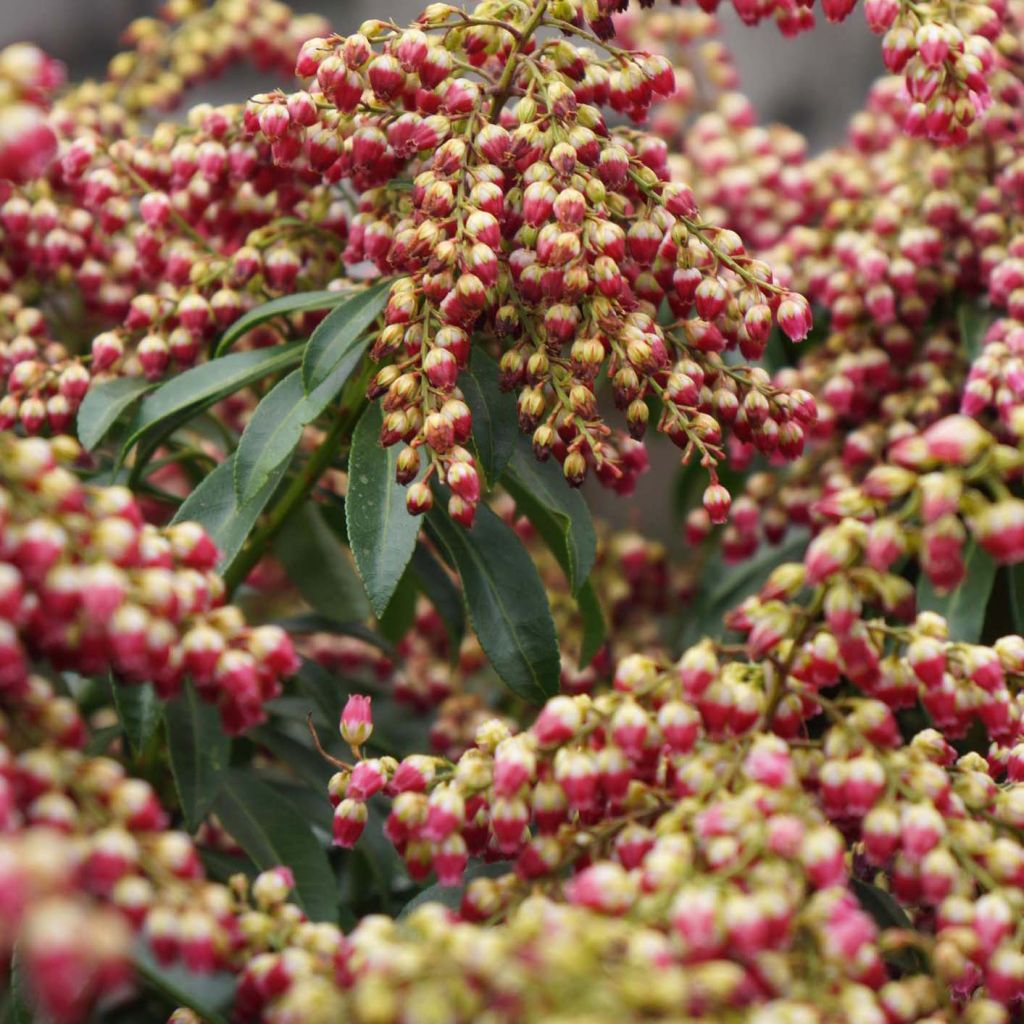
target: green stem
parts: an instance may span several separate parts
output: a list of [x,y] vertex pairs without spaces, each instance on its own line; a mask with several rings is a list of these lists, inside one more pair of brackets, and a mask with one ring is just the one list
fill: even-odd
[[510,94],[518,63],[517,59],[521,51],[541,22],[547,9],[548,0],[539,0],[536,8],[517,38],[510,52],[502,75],[497,84],[490,115],[491,123],[497,123],[502,109]]
[[226,588],[229,595],[236,589],[262,557],[271,543],[292,513],[305,499],[321,476],[330,466],[345,435],[349,433],[363,408],[363,403],[358,403],[347,413],[337,417],[317,449],[313,452],[297,475],[293,478],[265,521],[252,535],[246,545],[223,574]]

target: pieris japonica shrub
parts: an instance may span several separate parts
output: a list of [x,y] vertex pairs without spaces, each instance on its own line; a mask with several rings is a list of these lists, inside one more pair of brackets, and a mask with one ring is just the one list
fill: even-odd
[[[863,0],[886,68],[838,148],[814,156],[793,129],[760,124],[718,33],[714,0],[679,6],[622,0],[501,0],[429,5],[411,26],[373,19],[347,37],[272,0],[168,0],[157,16],[133,22],[104,79],[66,85],[60,65],[27,43],[0,50],[0,946],[7,1020],[266,1024],[695,1021],[753,1024],[1007,1024],[1024,1014],[1024,276],[1024,8],[1018,0]],[[674,538],[613,531],[587,508],[602,486],[629,500],[651,447],[678,523]],[[241,59],[266,72],[267,91],[233,105],[182,107],[189,90]],[[786,36],[814,27],[811,0],[732,0],[742,22],[772,20]],[[821,0],[828,21],[857,17],[855,0]]]

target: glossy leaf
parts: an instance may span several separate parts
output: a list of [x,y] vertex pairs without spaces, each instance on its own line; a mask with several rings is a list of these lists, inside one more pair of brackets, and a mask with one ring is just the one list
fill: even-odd
[[25,977],[18,946],[16,945],[11,953],[8,980],[7,1016],[9,1024],[33,1024],[34,1017],[30,1001],[27,983]]
[[478,456],[480,467],[489,486],[493,486],[509,462],[520,434],[518,424],[515,398],[512,393],[502,391],[499,386],[499,368],[497,362],[478,346],[473,346],[468,367],[460,376],[459,385],[472,415],[472,440]]
[[497,673],[513,691],[528,701],[540,703],[558,692],[560,677],[560,655],[546,593],[532,560],[512,529],[485,505],[480,504],[473,528],[467,530],[453,522],[442,509],[436,507],[427,517],[429,531],[446,552],[461,577],[467,610],[480,644]]
[[213,807],[226,829],[262,871],[283,864],[293,871],[296,884],[294,899],[313,921],[334,921],[337,917],[337,898],[335,880],[325,852],[302,815],[278,797],[270,786],[253,776],[249,770],[230,769]]
[[358,359],[366,343],[363,335],[374,322],[386,304],[391,284],[388,279],[374,283],[366,289],[353,294],[341,305],[337,307],[317,326],[307,344],[302,363],[302,378],[307,393],[312,393],[331,375],[342,361],[351,358]]
[[93,384],[85,395],[77,414],[77,429],[78,439],[86,450],[92,450],[105,436],[120,417],[154,385],[144,378],[130,377],[120,377]]
[[196,521],[203,525],[220,552],[218,571],[223,572],[239,553],[262,512],[278,487],[288,468],[287,460],[275,468],[260,490],[250,500],[243,504],[238,501],[233,480],[234,454],[203,479],[179,508],[172,522]]
[[573,594],[577,594],[588,578],[596,556],[596,537],[589,509],[579,491],[568,486],[556,461],[537,462],[530,446],[524,439],[516,447],[501,481],[515,500],[519,511],[527,516],[561,565]]
[[968,361],[973,361],[982,350],[985,333],[994,318],[992,311],[981,307],[976,302],[964,301],[959,304],[956,311],[957,322],[965,357]]
[[414,552],[411,567],[422,591],[434,607],[444,624],[452,657],[456,658],[465,632],[465,616],[461,594],[448,573],[422,542]]
[[249,311],[228,327],[218,342],[215,355],[219,357],[241,337],[250,330],[274,318],[291,314],[332,308],[347,300],[351,293],[339,291],[321,290],[317,291],[300,292],[283,296],[262,304]]
[[408,902],[398,916],[400,920],[406,917],[419,906],[429,903],[438,903],[456,912],[460,906],[467,883],[477,878],[499,878],[513,870],[513,865],[507,861],[494,861],[496,862],[471,864],[464,873],[463,884],[454,886],[444,886],[438,883],[427,887]]
[[350,358],[343,359],[319,386],[307,395],[304,389],[301,370],[297,369],[284,378],[264,397],[255,410],[242,435],[234,459],[234,487],[240,504],[244,505],[255,498],[280,466],[288,461],[301,440],[304,429],[325,411],[344,386],[363,351],[368,338],[364,337],[359,345],[350,350]]
[[224,734],[217,709],[202,701],[191,683],[187,681],[181,694],[164,708],[171,769],[187,829],[192,833],[198,828],[216,797],[229,761],[230,739]]
[[123,731],[135,756],[139,756],[155,733],[163,716],[163,704],[156,694],[153,684],[149,682],[138,684],[123,684],[111,678],[111,688],[115,705]]
[[971,540],[965,551],[965,577],[960,585],[948,593],[941,594],[935,589],[926,575],[922,571],[917,588],[917,610],[934,611],[944,616],[948,623],[950,640],[976,644],[981,637],[988,601],[995,582],[997,566],[993,559]]
[[137,412],[122,450],[122,455],[141,439],[164,436],[210,405],[248,385],[286,369],[298,362],[302,355],[303,343],[296,343],[231,354],[194,367],[172,378],[144,398]]
[[274,542],[274,551],[302,596],[315,611],[337,622],[359,621],[367,617],[368,609],[363,589],[346,550],[324,521],[316,503],[309,502],[289,518]]
[[415,619],[417,600],[419,593],[414,574],[408,569],[403,575],[383,614],[379,616],[379,628],[383,635],[392,643],[397,645],[412,627]]
[[399,445],[382,448],[379,438],[382,421],[380,405],[374,401],[365,410],[354,431],[349,460],[349,482],[345,506],[349,543],[373,610],[378,617],[384,613],[413,554],[422,522],[422,516],[410,517],[405,504],[406,488],[395,481]]

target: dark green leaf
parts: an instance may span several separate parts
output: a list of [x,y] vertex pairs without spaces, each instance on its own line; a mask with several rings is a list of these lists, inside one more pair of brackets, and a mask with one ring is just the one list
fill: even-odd
[[209,876],[218,881],[227,882],[234,875],[240,873],[252,878],[259,872],[248,857],[243,854],[230,854],[223,851],[210,848],[199,848],[200,858]]
[[957,322],[966,359],[973,362],[981,350],[984,336],[993,318],[992,310],[981,308],[976,302],[964,301],[958,305],[956,313]]
[[122,455],[144,437],[151,439],[162,437],[210,405],[254,382],[277,373],[298,362],[304,346],[301,341],[290,344],[231,354],[194,367],[172,378],[146,397],[137,412],[122,450]]
[[303,659],[302,665],[296,675],[295,680],[297,687],[320,711],[326,724],[332,729],[337,727],[345,701],[350,692],[339,678],[314,661]]
[[27,983],[22,966],[18,946],[14,947],[10,961],[8,1011],[9,1024],[32,1024],[34,1020]]
[[374,322],[386,304],[391,286],[390,280],[382,280],[361,291],[355,293],[343,304],[334,309],[315,329],[306,347],[302,365],[303,382],[307,393],[313,392],[333,373],[340,361],[351,357],[352,351],[358,349],[357,360],[365,345],[362,336]]
[[104,437],[120,416],[151,387],[152,383],[144,378],[119,377],[91,385],[77,413],[77,430],[79,440],[86,450],[92,450]]
[[301,370],[297,369],[280,381],[260,402],[242,434],[234,460],[234,480],[236,495],[242,505],[252,500],[272,477],[275,470],[288,460],[300,442],[304,429],[323,412],[343,387],[365,347],[365,339],[349,351],[350,358],[343,359],[319,386],[307,395],[304,389]]
[[569,487],[555,459],[540,463],[534,458],[530,445],[524,440],[517,445],[502,478],[503,484],[515,500],[519,511],[526,515],[562,566],[573,594],[577,594],[589,576],[596,554],[596,538],[589,510],[579,491]]
[[312,921],[334,921],[337,917],[337,894],[333,875],[325,853],[305,819],[287,803],[278,798],[273,789],[246,770],[230,769],[213,807],[227,831],[263,871],[282,864],[292,869],[296,880],[295,899]]
[[304,743],[284,731],[279,722],[262,725],[247,732],[245,736],[269,751],[279,761],[292,770],[320,793],[325,794],[327,783],[335,769],[310,746],[308,734]]
[[780,546],[763,545],[755,556],[735,565],[727,565],[718,554],[710,559],[702,574],[696,602],[685,610],[680,647],[686,647],[707,635],[721,634],[723,615],[760,588],[770,572],[783,563],[802,560],[807,543],[807,533],[798,529]]
[[467,883],[477,877],[498,878],[506,875],[513,871],[513,865],[507,861],[497,861],[488,863],[472,864],[464,874],[464,884],[455,886],[431,885],[419,893],[408,902],[398,916],[400,920],[406,917],[419,906],[429,903],[438,903],[452,910],[456,910],[460,907]]
[[358,577],[344,548],[324,521],[316,504],[308,501],[299,512],[290,517],[274,542],[274,550],[301,595],[315,611],[337,622],[349,622],[363,620],[368,614],[366,599]]
[[[907,914],[891,894],[876,885],[858,878],[851,878],[850,887],[857,900],[881,930],[895,929],[909,931],[915,931],[914,926]],[[905,973],[924,973],[927,969],[927,964],[919,949],[905,948],[886,955]]]
[[379,627],[384,636],[394,644],[398,644],[412,626],[415,616],[417,599],[419,591],[412,572],[408,569],[401,579],[386,609],[379,619]]
[[579,663],[581,668],[586,667],[604,644],[606,636],[606,624],[603,612],[592,583],[589,579],[581,589],[578,596],[578,606],[583,625],[583,632]]
[[234,559],[242,548],[261,513],[271,498],[287,471],[287,461],[279,465],[256,495],[243,505],[238,502],[233,481],[235,455],[233,454],[200,482],[178,510],[172,522],[196,521],[203,525],[220,552],[218,570],[222,572]]
[[201,974],[190,971],[181,964],[161,965],[155,959],[147,943],[140,940],[137,945],[134,963],[136,971],[147,986],[164,998],[170,1007],[189,1007],[204,1021],[210,1024],[225,1024],[227,1012],[233,1000],[235,988],[235,975],[225,972]]
[[917,588],[917,610],[935,611],[945,617],[949,625],[950,640],[975,643],[980,639],[988,602],[995,580],[997,566],[993,559],[972,540],[965,550],[965,564],[966,574],[962,583],[952,591],[941,595],[922,571]]
[[442,509],[436,507],[427,517],[428,529],[445,551],[461,576],[469,616],[481,645],[498,674],[512,690],[528,701],[540,703],[558,692],[560,677],[560,655],[546,593],[532,560],[512,529],[485,505],[479,505],[473,529],[467,530],[453,522]]
[[465,632],[465,617],[462,598],[460,592],[448,573],[422,542],[416,547],[411,565],[421,590],[432,604],[444,623],[452,656],[456,658]]
[[500,390],[498,364],[477,345],[471,351],[469,366],[460,376],[459,385],[472,414],[473,428],[473,442],[479,458],[480,467],[489,486],[493,486],[502,473],[512,455],[519,433],[516,404],[513,394]]
[[90,730],[89,738],[84,748],[84,753],[90,756],[98,756],[104,754],[113,742],[123,734],[120,724],[114,724],[103,728]]
[[1018,564],[1007,567],[1010,599],[1010,606],[1013,624],[1018,633],[1024,633],[1024,564]]
[[229,761],[230,739],[224,734],[217,709],[202,701],[191,683],[187,681],[181,694],[164,708],[171,768],[187,828],[192,833],[198,828],[216,797]]
[[234,322],[224,333],[218,342],[215,355],[219,357],[237,340],[250,330],[276,317],[302,312],[333,308],[349,298],[350,292],[321,290],[290,294],[270,301],[254,308]]
[[138,757],[156,732],[163,714],[163,705],[150,682],[138,684],[122,684],[111,678],[111,687],[115,706],[117,710],[123,731],[134,753]]
[[375,614],[380,617],[387,606],[413,554],[421,525],[421,517],[408,515],[405,502],[406,488],[396,482],[395,475],[399,446],[382,447],[379,440],[383,414],[378,403],[373,402],[365,410],[354,431],[349,461],[349,482],[345,506],[349,543]]

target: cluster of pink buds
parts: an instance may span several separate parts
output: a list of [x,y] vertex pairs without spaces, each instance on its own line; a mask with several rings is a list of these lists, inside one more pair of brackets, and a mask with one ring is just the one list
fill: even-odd
[[[452,516],[469,524],[481,492],[480,477],[466,446],[473,422],[458,380],[481,333],[499,346],[502,386],[517,389],[520,427],[531,432],[538,458],[557,457],[570,484],[579,485],[592,468],[604,483],[626,491],[647,462],[631,440],[612,433],[597,408],[597,378],[609,376],[632,438],[641,439],[648,425],[650,396],[664,401],[659,426],[684,452],[711,467],[724,457],[723,434],[728,427],[747,448],[791,458],[800,452],[814,407],[746,368],[725,365],[722,354],[737,347],[748,360],[760,357],[774,323],[796,341],[806,336],[812,322],[806,301],[775,282],[769,266],[748,256],[738,235],[703,223],[689,187],[671,179],[665,144],[651,135],[608,125],[602,107],[642,120],[653,100],[673,94],[676,79],[666,58],[602,44],[609,54],[600,59],[576,38],[587,33],[545,8],[519,4],[507,28],[496,23],[486,2],[464,18],[445,5],[435,6],[404,33],[383,22],[368,22],[357,36],[312,40],[303,47],[296,70],[311,79],[309,92],[259,96],[247,107],[246,122],[256,136],[269,141],[280,163],[307,167],[329,181],[348,177],[362,192],[345,257],[351,262],[370,260],[396,280],[371,354],[387,363],[371,385],[371,397],[382,397],[384,444],[406,443],[396,468],[414,513],[431,507],[433,476],[448,484]],[[533,40],[533,31],[547,23],[566,29],[567,39]],[[667,328],[656,317],[664,300],[674,316]],[[430,454],[425,474],[421,469],[421,451]]]
[[47,113],[53,92],[63,83],[64,71],[61,64],[34,46],[27,44],[14,44],[0,50],[0,180],[22,181],[42,175],[57,150],[57,139],[48,122]]
[[185,522],[160,530],[144,522],[137,502],[126,487],[93,487],[80,481],[71,468],[81,451],[71,438],[18,440],[8,435],[0,436],[0,692],[18,694],[27,686],[33,660],[44,659],[56,668],[91,676],[111,670],[126,683],[152,681],[163,698],[173,697],[189,675],[204,698],[218,705],[226,730],[237,733],[263,719],[263,703],[280,692],[281,680],[296,671],[297,659],[288,635],[275,626],[248,627],[237,608],[223,604],[224,584],[214,571],[217,549],[199,525]]

